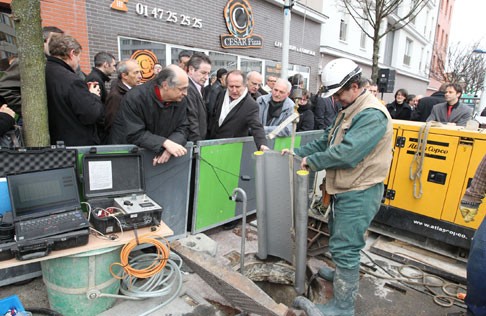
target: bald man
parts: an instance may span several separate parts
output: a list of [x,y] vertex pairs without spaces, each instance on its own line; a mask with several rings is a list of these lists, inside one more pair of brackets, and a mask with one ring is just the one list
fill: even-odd
[[247,86],[248,92],[253,99],[255,100],[262,95],[259,91],[260,87],[262,86],[263,78],[261,74],[259,72],[255,71],[251,71],[246,75],[247,81]]
[[120,105],[120,110],[115,117],[110,136],[110,144],[134,144],[152,151],[156,154],[153,161],[154,165],[167,162],[172,156],[179,157],[187,153],[185,146],[188,135],[188,125],[185,99],[189,85],[187,73],[176,65],[169,65],[160,72],[156,79],[147,82],[134,88],[127,92]]
[[106,134],[109,135],[110,130],[113,123],[113,120],[120,107],[121,101],[127,92],[141,83],[142,76],[140,67],[137,61],[133,59],[129,59],[119,62],[116,69],[117,73],[117,80],[115,85],[111,89],[107,97],[105,105],[105,122],[104,126]]

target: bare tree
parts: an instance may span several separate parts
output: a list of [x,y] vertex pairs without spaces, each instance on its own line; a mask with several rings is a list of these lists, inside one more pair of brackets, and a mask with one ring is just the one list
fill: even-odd
[[21,82],[22,104],[22,115],[23,119],[25,144],[30,147],[35,147],[46,146],[50,144],[49,135],[47,109],[47,100],[45,86],[45,56],[43,50],[43,41],[41,25],[40,8],[40,0],[13,0],[11,4],[15,23],[15,27],[17,38],[18,54]]
[[447,53],[442,55],[438,53],[436,63],[432,65],[430,72],[431,76],[441,82],[460,83],[463,87],[465,92],[477,95],[482,89],[486,71],[486,61],[483,56],[485,55],[471,53],[476,48],[481,47],[480,41],[469,45],[465,45],[462,43],[455,43],[449,46]]
[[[429,0],[341,0],[345,11],[349,14],[356,23],[367,36],[372,39],[373,43],[372,68],[372,80],[376,81],[378,74],[378,64],[380,49],[380,42],[383,37],[389,33],[400,29],[412,22],[415,18],[427,4]],[[367,27],[368,24],[372,29]]]

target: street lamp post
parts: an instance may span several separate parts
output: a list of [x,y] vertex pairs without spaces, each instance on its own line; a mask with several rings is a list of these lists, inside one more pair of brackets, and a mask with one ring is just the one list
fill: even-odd
[[[480,101],[480,110],[482,111],[486,106],[486,72],[483,80],[483,84],[481,96]],[[479,49],[475,49],[474,48],[473,53],[486,54],[486,50]]]

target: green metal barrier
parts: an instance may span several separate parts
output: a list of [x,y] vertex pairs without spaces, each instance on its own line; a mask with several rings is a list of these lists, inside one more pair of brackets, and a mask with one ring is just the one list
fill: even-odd
[[[256,148],[252,137],[200,141],[196,143],[195,158],[195,176],[192,224],[192,233],[198,233],[242,217],[241,203],[236,203],[229,198],[233,189],[240,186],[247,194],[247,204],[248,214],[254,213],[256,209],[255,181],[254,163],[252,159],[252,155]],[[311,131],[297,133],[294,147],[298,147],[320,137],[324,131]],[[281,137],[269,142],[269,147],[279,151],[284,148],[290,148],[291,137]]]

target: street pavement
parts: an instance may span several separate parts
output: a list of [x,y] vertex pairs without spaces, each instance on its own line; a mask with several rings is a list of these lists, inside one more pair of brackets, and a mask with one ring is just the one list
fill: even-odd
[[[412,288],[394,281],[382,279],[368,274],[362,274],[356,308],[356,316],[407,316],[411,315],[424,316],[445,316],[449,313],[464,311],[460,306],[442,307],[434,302],[433,297],[424,286],[418,286]],[[235,308],[197,275],[184,268],[184,281],[180,297],[150,315],[174,316],[179,315],[237,315],[241,312]],[[235,229],[227,231],[217,228],[207,232],[206,235],[217,244],[215,251],[211,247],[202,249],[209,253],[214,252],[219,264],[235,267],[235,261],[230,254],[235,252],[239,253],[241,244],[241,229],[238,225]],[[46,290],[41,278],[37,278],[25,284],[17,284],[0,287],[0,299],[13,294],[17,294],[25,307],[49,308]],[[154,306],[160,304],[160,299],[154,298],[141,301],[118,300],[114,307],[99,315],[105,316],[138,315]],[[313,298],[315,302],[323,303],[332,297],[332,284],[321,279],[313,281],[319,283],[317,296]],[[249,226],[247,230],[246,254],[256,253],[258,248],[256,228]],[[398,270],[400,264],[367,252],[373,260],[390,271]],[[321,264],[333,265],[328,258],[309,258],[309,267],[314,273]],[[362,262],[366,267],[375,265],[367,256],[362,256]],[[296,315],[304,315],[303,313],[296,311]],[[376,273],[381,272],[378,268]],[[369,239],[375,238],[371,235]]]

